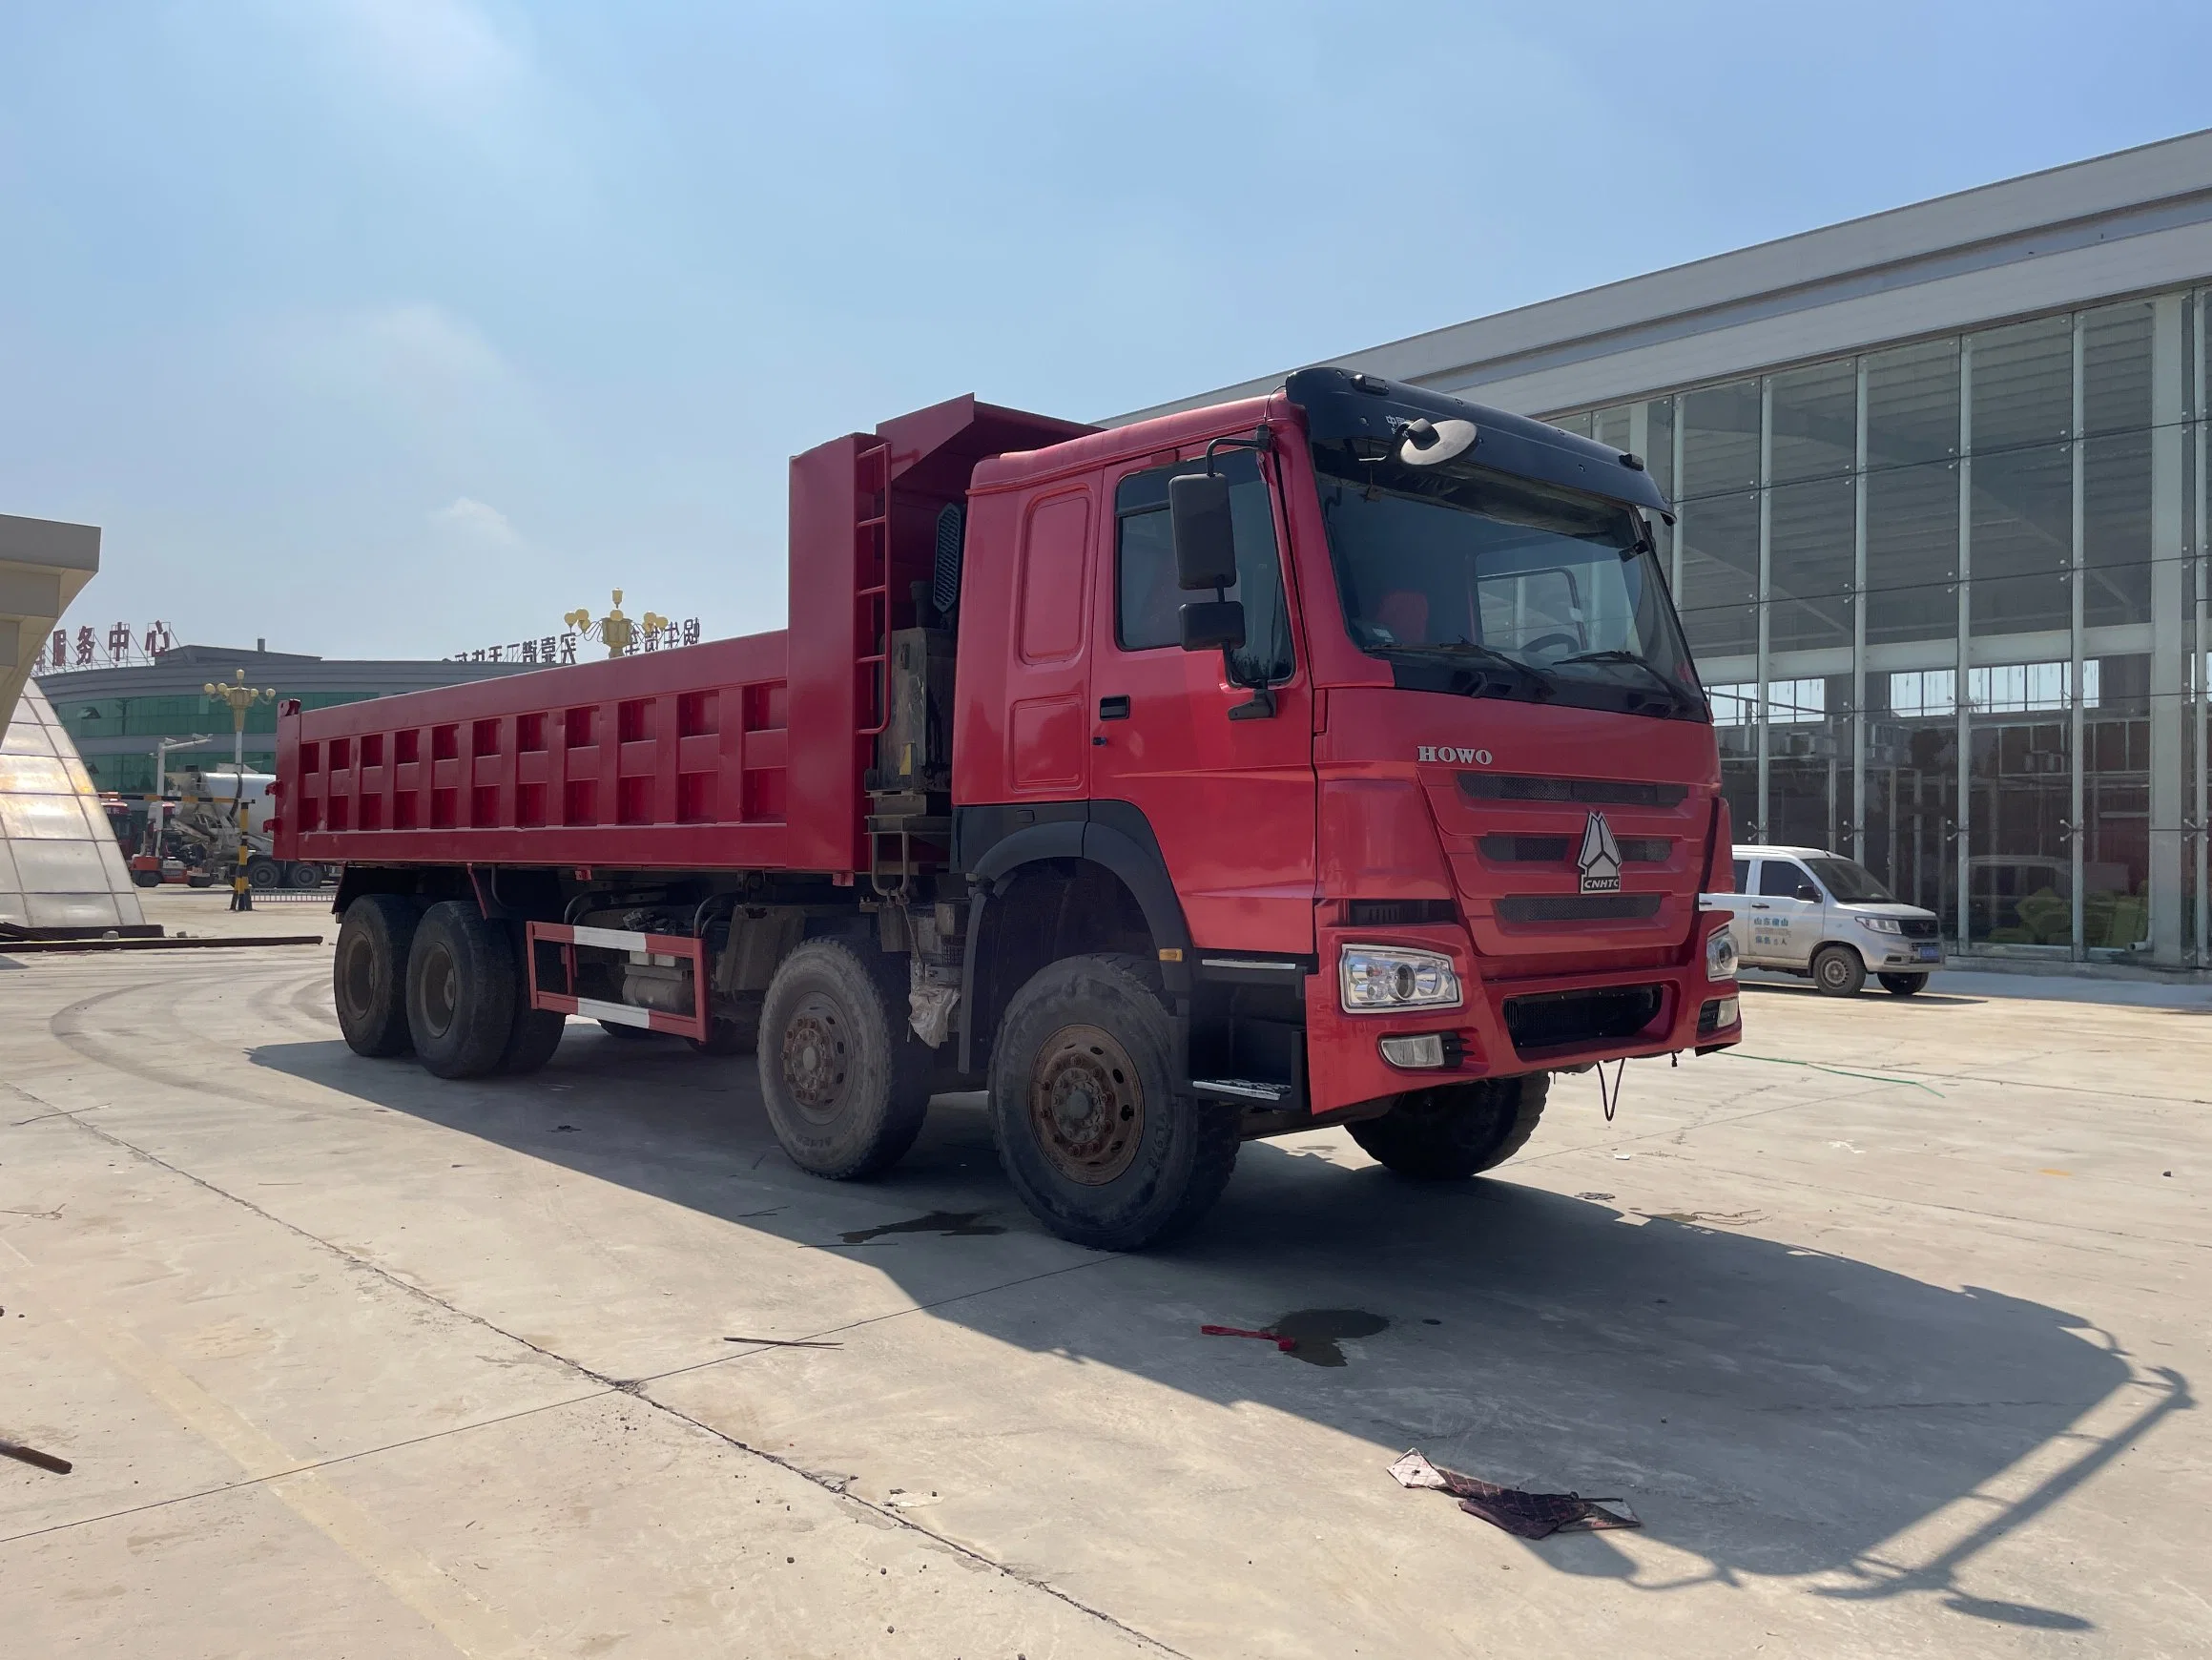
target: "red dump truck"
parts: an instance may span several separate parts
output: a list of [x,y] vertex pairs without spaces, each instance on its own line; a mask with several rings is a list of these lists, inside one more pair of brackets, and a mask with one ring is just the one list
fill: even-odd
[[1371,376],[1315,368],[1265,396],[1102,430],[958,398],[817,446],[792,461],[786,631],[280,716],[278,858],[343,865],[333,993],[345,1040],[362,1056],[414,1055],[443,1078],[527,1071],[548,1059],[572,1015],[727,1054],[754,1050],[774,1132],[801,1169],[837,1180],[883,1172],[913,1144],[932,1092],[984,1089],[1006,1177],[1047,1228],[1095,1247],[1136,1249],[1186,1227],[1219,1196],[1243,1140],[1340,1123],[1380,1163],[1417,1178],[1463,1178],[1510,1157],[1537,1125],[1552,1072],[1739,1041],[1733,940],[1699,895],[1728,886],[1730,834],[1710,719],[1652,544],[1666,505],[1639,459],[1516,416]]

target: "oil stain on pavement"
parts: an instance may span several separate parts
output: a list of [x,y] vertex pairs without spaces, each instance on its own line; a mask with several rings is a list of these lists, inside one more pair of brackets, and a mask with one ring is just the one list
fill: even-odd
[[1295,1346],[1288,1352],[1294,1358],[1311,1365],[1343,1368],[1348,1362],[1338,1341],[1375,1336],[1389,1327],[1389,1319],[1364,1311],[1344,1309],[1313,1309],[1290,1312],[1272,1322],[1269,1330],[1277,1337],[1293,1340]]

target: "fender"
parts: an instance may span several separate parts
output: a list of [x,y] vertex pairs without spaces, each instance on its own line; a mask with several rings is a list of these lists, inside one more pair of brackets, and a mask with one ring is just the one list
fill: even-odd
[[[1021,866],[1047,860],[1078,860],[1099,865],[1115,875],[1137,902],[1158,951],[1175,953],[1159,961],[1163,986],[1180,1007],[1189,997],[1190,936],[1184,911],[1148,822],[1134,802],[1103,799],[1089,802],[1042,803],[1017,811],[1037,820],[1003,831],[1004,820],[1018,810],[1005,807],[956,809],[955,845],[967,863],[974,894],[963,955],[961,1007],[973,1010],[978,946],[987,906]],[[962,1018],[959,1068],[973,1071],[972,1026]]]

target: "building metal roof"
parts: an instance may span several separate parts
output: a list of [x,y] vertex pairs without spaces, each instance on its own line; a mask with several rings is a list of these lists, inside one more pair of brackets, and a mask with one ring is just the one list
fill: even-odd
[[[1532,414],[1621,402],[1688,384],[2212,279],[2212,128],[1902,207],[1331,358],[1324,362]],[[1109,425],[1259,395],[1283,383],[1279,373],[1126,414]]]

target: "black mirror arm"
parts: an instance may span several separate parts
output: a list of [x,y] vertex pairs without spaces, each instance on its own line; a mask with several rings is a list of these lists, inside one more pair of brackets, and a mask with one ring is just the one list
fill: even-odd
[[1204,457],[1208,476],[1213,475],[1215,451],[1220,448],[1248,448],[1262,454],[1271,454],[1275,446],[1274,436],[1271,425],[1263,421],[1250,437],[1236,436],[1217,438],[1208,443]]
[[1253,689],[1251,696],[1247,702],[1231,707],[1227,716],[1233,721],[1273,717],[1279,712],[1274,693],[1269,686]]

